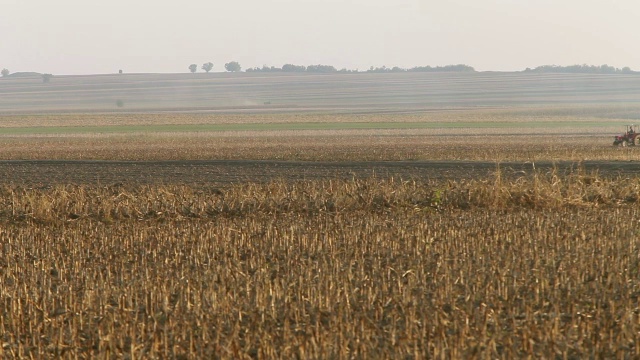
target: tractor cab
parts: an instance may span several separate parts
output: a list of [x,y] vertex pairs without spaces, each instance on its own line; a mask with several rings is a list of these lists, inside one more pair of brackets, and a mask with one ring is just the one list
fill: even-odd
[[633,124],[629,124],[631,125],[626,125],[626,132],[619,136],[615,136],[615,139],[613,143],[614,146],[619,146],[636,145],[636,146],[640,145],[640,133],[636,132],[637,127]]

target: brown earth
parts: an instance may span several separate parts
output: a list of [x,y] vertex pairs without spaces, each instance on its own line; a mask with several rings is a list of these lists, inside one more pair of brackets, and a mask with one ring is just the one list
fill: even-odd
[[[392,177],[405,180],[418,179],[422,180],[473,179],[492,177],[498,168],[498,164],[494,162],[470,161],[393,161],[337,162],[271,161],[240,160],[136,161],[6,160],[0,162],[0,183],[13,185],[38,186],[50,186],[58,184],[109,185],[117,183],[128,184],[180,184],[208,186],[222,186],[240,182],[266,182],[274,180],[300,181],[310,179],[365,178],[369,177],[388,178]],[[508,162],[499,164],[500,173],[508,179],[532,174],[534,169],[543,172],[556,171],[563,173],[579,170],[605,177],[640,175],[640,163],[620,161],[586,161],[584,162]]]

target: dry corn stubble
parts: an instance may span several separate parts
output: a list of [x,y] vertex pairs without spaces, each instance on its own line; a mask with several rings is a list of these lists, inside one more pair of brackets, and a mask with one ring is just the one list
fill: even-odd
[[0,337],[3,357],[48,357],[229,358],[256,357],[266,358],[478,357],[638,357],[640,322],[637,301],[640,294],[637,221],[640,179],[604,179],[579,172],[561,176],[552,172],[510,181],[497,175],[494,179],[427,183],[395,180],[312,181],[293,183],[245,184],[213,191],[184,186],[122,186],[94,187],[65,186],[40,190],[4,186],[1,190],[0,255]]

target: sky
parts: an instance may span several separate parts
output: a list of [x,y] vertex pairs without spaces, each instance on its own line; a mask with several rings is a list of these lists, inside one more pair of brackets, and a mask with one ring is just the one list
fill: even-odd
[[603,64],[640,70],[640,0],[286,0],[240,0],[226,1],[204,0],[173,1],[145,0],[0,0],[0,66],[13,72],[32,71],[62,75],[114,73],[121,69],[126,73],[187,73],[189,64],[213,62],[215,71],[224,71],[224,63],[237,60],[243,67],[322,64],[343,68],[365,70],[372,66],[403,67],[467,64],[481,71],[510,71],[545,65]]

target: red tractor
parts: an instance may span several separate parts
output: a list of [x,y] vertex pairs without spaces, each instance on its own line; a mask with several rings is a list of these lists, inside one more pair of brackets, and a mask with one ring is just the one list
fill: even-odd
[[624,134],[619,136],[615,136],[615,139],[613,143],[614,146],[620,146],[624,147],[628,145],[640,146],[640,133],[635,131],[635,125],[627,125],[627,130]]

